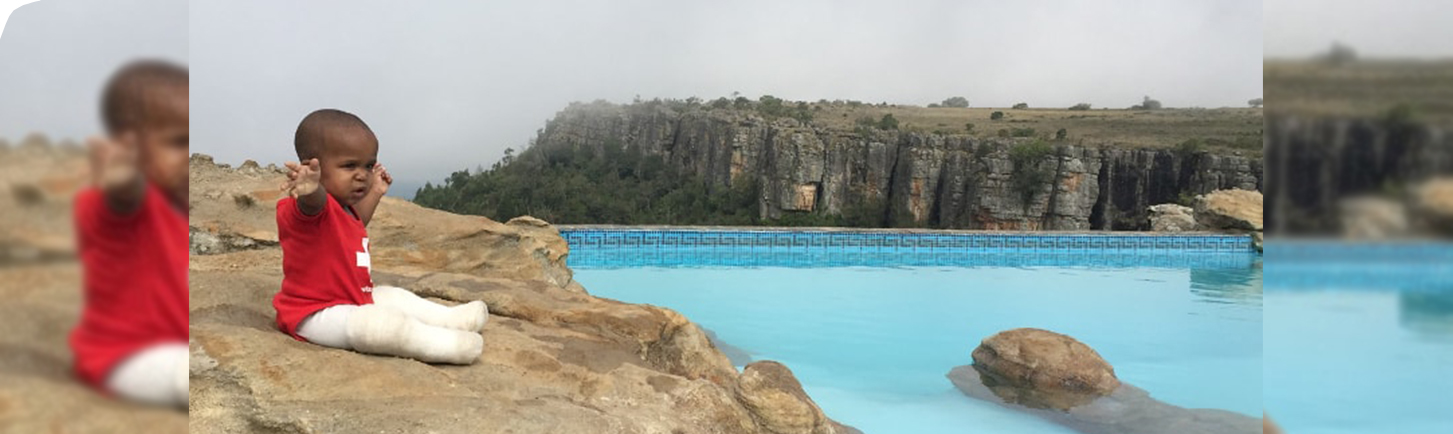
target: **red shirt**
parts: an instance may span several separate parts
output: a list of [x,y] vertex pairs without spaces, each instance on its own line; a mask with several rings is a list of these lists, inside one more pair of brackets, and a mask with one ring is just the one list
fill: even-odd
[[118,215],[108,206],[102,193],[94,188],[80,191],[75,198],[74,214],[80,258],[83,269],[84,305],[78,326],[70,335],[70,344],[75,354],[75,372],[85,382],[100,389],[111,370],[125,358],[144,348],[161,343],[185,343],[188,338],[188,257],[189,249],[187,216],[173,206],[158,188],[148,185],[137,210],[129,215]]
[[277,312],[277,323],[280,329],[299,340],[305,340],[296,334],[299,323],[308,316],[320,310],[337,305],[364,305],[373,303],[367,233],[361,221],[330,196],[326,194],[327,202],[319,214],[311,216],[304,215],[292,197],[281,199],[277,205],[277,220],[279,239],[283,252],[283,280],[281,290],[274,298],[273,305]]

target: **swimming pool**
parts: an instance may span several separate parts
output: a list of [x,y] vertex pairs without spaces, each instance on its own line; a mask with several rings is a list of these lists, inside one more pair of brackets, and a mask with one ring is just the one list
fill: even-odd
[[1244,237],[1200,235],[1149,237],[1134,235],[751,231],[707,231],[566,229],[563,234],[573,247],[569,260],[578,280],[597,296],[674,308],[714,333],[736,363],[770,358],[787,364],[828,416],[869,433],[1065,433],[1071,431],[1027,415],[963,396],[944,376],[954,367],[971,363],[970,352],[986,337],[1009,328],[1038,327],[1069,334],[1094,348],[1114,366],[1121,380],[1145,389],[1163,401],[1186,407],[1220,408],[1258,417],[1261,410],[1262,299],[1259,262]]
[[1266,277],[1265,310],[1265,395],[1267,410],[1288,432],[1298,434],[1372,433],[1387,434],[1453,432],[1453,309],[1453,244],[1424,243],[1402,244],[1347,244],[1324,242],[1278,242],[1268,246],[1265,261],[1274,265]]

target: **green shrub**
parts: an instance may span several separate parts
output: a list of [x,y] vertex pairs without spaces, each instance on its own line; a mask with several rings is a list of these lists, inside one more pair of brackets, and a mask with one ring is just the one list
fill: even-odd
[[898,129],[899,125],[899,121],[890,113],[884,115],[880,120],[877,125],[878,128],[882,130],[894,130]]
[[1086,111],[1091,109],[1091,105],[1088,103],[1079,103],[1069,108],[1069,110],[1078,111]]
[[1056,140],[1065,140],[1067,137],[1067,130],[1063,128],[1060,128],[1056,133],[1056,137],[1055,135]]
[[1031,137],[1035,136],[1036,132],[1035,128],[1017,128],[1011,131],[1011,137]]
[[1009,150],[1010,159],[1013,164],[1013,173],[1011,179],[1011,186],[1020,196],[1021,202],[1026,210],[1040,187],[1051,181],[1054,174],[1040,162],[1055,152],[1054,147],[1041,140],[1037,140],[1031,143],[1016,145]]
[[1203,152],[1205,145],[1205,141],[1196,138],[1192,138],[1184,141],[1175,147],[1175,153],[1179,155],[1182,158],[1186,158]]
[[1004,113],[1001,111],[996,111],[991,113],[991,115],[990,119],[993,120],[1000,120],[1004,118]]
[[965,126],[966,132],[971,133],[973,133],[975,128],[975,124],[971,123],[966,123]]
[[1021,102],[1016,104],[1011,108],[1016,109],[1027,109],[1029,108],[1027,103],[1025,103]]
[[944,107],[961,108],[965,108],[969,107],[969,101],[965,97],[959,96],[955,96],[947,99],[943,101],[942,106]]

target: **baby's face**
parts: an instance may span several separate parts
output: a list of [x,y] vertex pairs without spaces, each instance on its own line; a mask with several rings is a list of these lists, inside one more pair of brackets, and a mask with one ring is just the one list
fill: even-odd
[[151,106],[148,111],[154,114],[136,131],[139,148],[138,152],[140,168],[145,178],[165,192],[173,203],[185,210],[188,196],[189,130],[189,100],[187,90],[166,91],[155,100],[148,102]]
[[321,182],[324,189],[342,205],[351,206],[359,202],[371,190],[374,177],[373,171],[377,161],[378,143],[376,137],[369,131],[359,128],[338,128],[327,133],[319,161],[321,166]]

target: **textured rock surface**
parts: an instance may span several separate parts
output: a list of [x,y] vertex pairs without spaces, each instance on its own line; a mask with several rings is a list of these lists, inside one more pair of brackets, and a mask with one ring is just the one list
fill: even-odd
[[1282,434],[1283,432],[1269,417],[1264,415],[1263,420],[1263,434]]
[[1113,368],[1092,349],[1065,335],[1038,329],[1013,329],[988,337],[973,353],[974,365],[956,367],[949,372],[948,378],[963,394],[1047,419],[1086,434],[1247,434],[1260,432],[1258,419],[1228,411],[1209,409],[1186,409],[1158,401],[1143,390],[1121,382],[1115,377]]
[[1418,222],[1420,227],[1430,232],[1446,236],[1453,236],[1453,176],[1429,180],[1414,186],[1410,192],[1408,205]]
[[1092,349],[1068,336],[1040,329],[1022,328],[1004,331],[987,338],[972,352],[973,368],[981,374],[985,385],[1004,401],[1035,408],[1069,409],[1110,393],[1120,385],[1112,367]]
[[1263,231],[1262,194],[1256,191],[1240,190],[1219,190],[1197,196],[1195,200],[1195,216],[1197,223],[1208,229],[1227,231]]
[[753,177],[763,186],[762,211],[765,217],[779,217],[784,211],[809,211],[836,214],[862,203],[881,207],[887,215],[908,215],[915,223],[967,229],[1146,230],[1148,206],[1219,189],[1260,189],[1262,172],[1260,159],[1200,153],[1186,155],[1168,150],[1102,149],[1065,145],[1029,164],[1029,170],[1047,170],[1049,182],[1036,186],[1028,201],[1012,185],[1018,171],[1008,153],[1014,141],[910,132],[842,131],[819,128],[790,119],[767,120],[754,115],[696,111],[678,112],[665,106],[594,104],[572,104],[547,124],[535,146],[601,147],[606,142],[617,142],[665,157],[670,164],[688,168],[714,186],[728,186],[745,177]]
[[77,146],[52,146],[35,137],[16,148],[0,147],[0,300],[0,374],[0,433],[104,433],[129,432],[187,433],[187,414],[172,410],[144,407],[108,399],[79,384],[72,372],[72,355],[65,339],[78,321],[82,296],[80,271],[75,256],[70,202],[75,191],[90,181],[84,153]]
[[1392,127],[1382,120],[1339,117],[1302,117],[1268,113],[1265,150],[1268,181],[1264,190],[1268,201],[1267,224],[1276,234],[1336,234],[1340,229],[1338,206],[1342,198],[1384,193],[1391,187],[1412,185],[1433,177],[1453,175],[1453,136],[1445,125],[1425,125]]
[[1195,220],[1200,228],[1216,231],[1244,234],[1249,232],[1252,236],[1254,248],[1258,251],[1262,251],[1263,239],[1263,196],[1259,191],[1237,190],[1220,190],[1196,196],[1195,201]]
[[[483,300],[493,317],[483,333],[486,348],[480,361],[470,366],[436,366],[398,358],[371,356],[298,342],[276,330],[270,300],[279,287],[281,253],[277,247],[262,246],[191,257],[192,376],[191,433],[205,432],[662,433],[802,433],[825,434],[854,432],[825,417],[783,365],[759,361],[740,374],[701,329],[676,312],[652,306],[627,304],[593,297],[571,279],[564,262],[568,249],[552,226],[531,218],[517,218],[506,224],[419,208],[405,202],[386,200],[370,228],[376,283],[401,286],[449,304]],[[263,169],[222,169],[199,157],[193,159],[193,225],[205,232],[226,235],[272,227],[271,205],[244,206],[230,197],[276,186],[279,175]]]
[[1197,225],[1192,208],[1175,204],[1162,204],[1149,207],[1151,230],[1157,232],[1179,232],[1197,230]]
[[1091,434],[1250,434],[1263,432],[1260,421],[1256,418],[1228,411],[1212,409],[1188,409],[1168,404],[1155,399],[1145,391],[1129,384],[1121,384],[1110,394],[1065,411],[1025,407],[1004,401],[984,385],[980,372],[969,365],[953,368],[948,377],[958,389],[970,397],[992,402],[1057,423],[1079,432]]
[[1413,229],[1408,214],[1407,207],[1402,201],[1375,196],[1348,197],[1340,202],[1339,211],[1341,218],[1341,228],[1340,235],[1347,239],[1358,240],[1377,240],[1406,237],[1410,235]]

